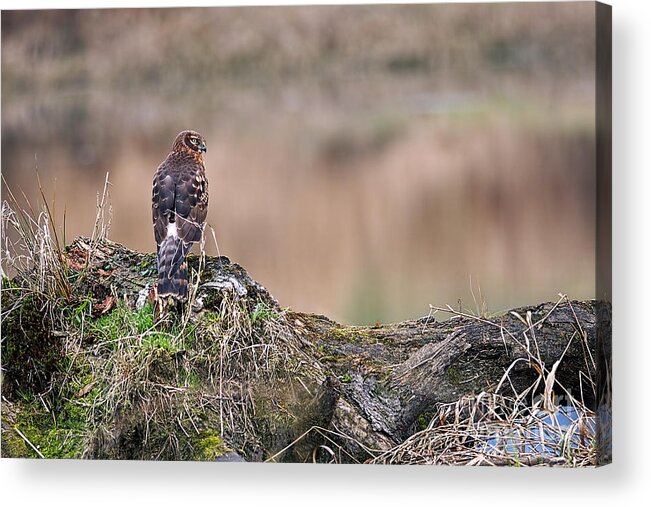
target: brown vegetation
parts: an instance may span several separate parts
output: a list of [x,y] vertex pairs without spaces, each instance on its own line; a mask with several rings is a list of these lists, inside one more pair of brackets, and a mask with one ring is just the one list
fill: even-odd
[[[168,314],[157,322],[149,297],[156,272],[154,255],[137,253],[106,239],[102,212],[108,199],[101,198],[94,238],[79,238],[64,249],[56,239],[47,208],[37,218],[13,204],[3,203],[3,234],[11,227],[22,240],[2,252],[19,275],[2,281],[2,324],[3,393],[2,453],[10,457],[196,460],[235,459],[283,461],[582,466],[596,464],[594,408],[594,354],[597,325],[595,302],[559,301],[494,316],[464,314],[449,308],[433,308],[427,317],[394,325],[365,327],[340,325],[325,317],[282,309],[268,291],[228,258],[196,257],[189,259],[192,280],[189,300],[180,314]],[[453,315],[449,321],[436,321],[440,311]],[[565,408],[558,407],[557,395],[563,395]]]
[[149,204],[150,178],[178,130],[190,127],[201,131],[208,140],[207,164],[212,194],[208,220],[217,235],[208,234],[208,254],[225,253],[241,262],[285,304],[355,323],[396,321],[426,313],[429,303],[460,301],[465,309],[481,306],[479,291],[493,311],[554,298],[559,286],[581,299],[594,297],[594,11],[591,3],[538,4],[332,7],[4,12],[2,19],[2,171],[12,188],[22,187],[32,202],[38,194],[33,171],[38,168],[59,222],[65,208],[68,237],[85,234],[93,224],[94,194],[110,171],[115,208],[110,237],[140,251],[153,251]]

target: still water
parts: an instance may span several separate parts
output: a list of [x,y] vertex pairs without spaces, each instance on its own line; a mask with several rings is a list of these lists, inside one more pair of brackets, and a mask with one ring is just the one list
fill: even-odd
[[37,171],[61,227],[65,210],[66,238],[90,233],[95,216],[96,196],[109,172],[112,209],[111,238],[137,250],[154,251],[150,205],[151,177],[181,129],[198,129],[208,141],[206,161],[210,195],[206,249],[210,255],[220,253],[243,265],[285,305],[358,324],[393,321],[427,314],[430,304],[494,311],[557,298],[558,291],[578,299],[594,297],[594,82],[583,53],[590,54],[590,24],[578,7],[560,6],[558,27],[547,17],[533,24],[532,7],[499,12],[467,9],[280,9],[258,15],[257,9],[170,12],[161,10],[44,12],[37,15],[3,14],[2,75],[2,172],[11,188],[22,189],[32,202],[38,201]]

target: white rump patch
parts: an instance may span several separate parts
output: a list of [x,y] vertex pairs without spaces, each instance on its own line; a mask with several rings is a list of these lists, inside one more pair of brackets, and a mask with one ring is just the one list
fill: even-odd
[[146,283],[146,286],[138,293],[138,297],[136,301],[136,309],[139,310],[143,308],[148,298],[150,289],[150,285]]
[[175,222],[172,222],[168,224],[167,231],[167,237],[173,236],[174,237],[178,237],[178,235],[177,226]]

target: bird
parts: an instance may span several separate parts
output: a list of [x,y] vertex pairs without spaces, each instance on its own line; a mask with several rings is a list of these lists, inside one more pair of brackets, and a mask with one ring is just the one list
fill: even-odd
[[158,167],[154,175],[152,187],[152,213],[154,236],[157,246],[157,261],[158,275],[156,291],[160,301],[171,297],[178,301],[186,301],[188,292],[188,272],[186,258],[194,242],[202,241],[208,207],[208,184],[203,156],[207,151],[206,141],[202,135],[193,130],[184,130],[177,135],[172,146],[172,150],[167,157]]

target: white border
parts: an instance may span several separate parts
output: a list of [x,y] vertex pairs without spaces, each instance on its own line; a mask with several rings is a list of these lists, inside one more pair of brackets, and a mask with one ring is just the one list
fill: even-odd
[[[636,499],[651,498],[647,427],[651,424],[647,392],[651,336],[648,324],[651,291],[649,234],[651,175],[651,132],[648,128],[651,50],[650,2],[643,0],[613,0],[613,105],[614,175],[613,179],[614,375],[614,465],[596,470],[562,470],[472,469],[425,467],[390,467],[175,463],[0,460],[0,497],[3,505],[157,505],[221,505],[225,504],[302,505],[465,505],[549,504],[559,506],[575,504],[607,505],[640,504]],[[0,1],[0,8],[134,7],[129,1]],[[191,5],[236,5],[302,4],[297,1],[246,1],[222,2],[194,0]],[[138,6],[177,6],[177,2],[136,0]],[[320,1],[312,3],[365,3]]]

